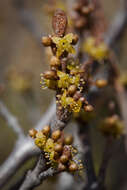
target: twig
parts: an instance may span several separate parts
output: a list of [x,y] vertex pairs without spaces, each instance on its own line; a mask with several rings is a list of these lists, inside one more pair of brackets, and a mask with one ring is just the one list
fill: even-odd
[[107,31],[105,37],[105,41],[108,45],[108,46],[112,47],[116,41],[116,40],[120,39],[118,38],[122,36],[121,35],[124,31],[125,28],[127,24],[127,0],[124,0],[123,6],[122,10],[118,13],[116,15],[109,28],[108,33]]
[[34,171],[29,170],[23,183],[21,187],[20,186],[20,190],[24,190],[31,189],[31,188],[36,186],[40,184],[40,180],[39,177],[40,173],[46,169],[45,166],[45,160],[43,154],[41,154],[39,158],[39,160],[36,166],[33,170]]
[[[17,170],[25,161],[34,156],[37,156],[40,152],[40,150],[35,146],[33,142],[28,136],[24,136],[24,138],[18,138],[18,139],[12,152],[7,159],[2,165],[0,168],[0,187],[1,187],[5,184],[7,180],[11,178]],[[52,118],[55,112],[55,108],[56,109],[53,103],[52,104],[47,111],[42,117],[35,127],[37,130],[42,129],[45,124],[49,123],[49,122]]]
[[84,190],[92,190],[96,189],[97,185],[98,187],[97,179],[95,173],[93,162],[91,150],[90,140],[89,133],[89,127],[88,123],[85,123],[80,120],[78,120],[79,126],[79,135],[82,142],[82,143],[84,154],[84,156],[83,154],[85,166],[87,177],[87,183],[83,189]]
[[11,114],[4,104],[0,101],[0,113],[3,118],[7,121],[9,128],[10,126],[12,130],[13,128],[13,130],[17,135],[19,138],[24,138],[24,134],[22,128],[18,122],[17,118]]
[[124,124],[125,128],[125,133],[124,137],[125,145],[125,150],[127,154],[127,110],[126,112],[127,108],[127,97],[126,92],[123,86],[116,81],[115,86],[116,91],[116,95],[119,105],[120,109]]
[[102,160],[99,171],[98,178],[99,188],[100,190],[104,190],[105,188],[105,184],[104,184],[105,182],[106,172],[108,168],[108,165],[112,155],[113,151],[113,143],[112,141],[113,139],[109,137],[109,138],[107,137],[104,150]]
[[32,171],[28,171],[27,175],[25,179],[25,180],[22,185],[19,189],[20,190],[28,190],[32,189],[37,186],[41,184],[43,181],[49,177],[55,176],[54,175],[59,173],[60,172],[52,168],[50,168],[45,171],[44,172],[45,166],[44,162],[45,163],[43,156],[41,154],[41,157],[40,157],[38,162],[34,170]]

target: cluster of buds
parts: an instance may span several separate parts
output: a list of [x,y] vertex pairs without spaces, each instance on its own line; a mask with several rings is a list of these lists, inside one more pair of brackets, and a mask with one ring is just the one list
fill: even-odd
[[91,23],[91,19],[90,17],[93,12],[95,8],[94,3],[92,1],[86,0],[80,0],[76,2],[73,7],[74,13],[73,19],[74,23],[74,27],[79,30],[80,28],[80,30],[85,28],[86,29],[90,28],[89,27],[89,23]]
[[82,169],[83,169],[83,166],[80,160],[75,159],[75,155],[78,153],[76,147],[75,149],[72,145],[73,141],[73,137],[70,135],[68,135],[64,137],[64,133],[59,130],[57,130],[51,133],[50,128],[50,126],[45,126],[42,131],[38,131],[34,129],[32,129],[29,131],[29,135],[33,138],[36,145],[44,152],[46,160],[47,160],[46,164],[56,168],[60,171],[68,171],[73,173]]
[[120,137],[123,133],[124,127],[123,123],[118,116],[119,115],[114,115],[110,117],[107,117],[102,123],[100,127],[100,129],[103,135],[108,136],[114,136],[112,137],[116,138]]
[[42,88],[47,88],[55,90],[57,95],[56,96],[57,102],[59,106],[59,109],[66,108],[71,112],[80,112],[81,108],[82,108],[86,111],[92,111],[93,107],[91,106],[83,95],[84,91],[88,89],[88,74],[86,68],[82,67],[77,60],[76,60],[72,57],[69,56],[69,53],[75,53],[75,50],[73,46],[74,44],[75,46],[78,41],[78,36],[75,34],[70,33],[66,35],[65,36],[65,32],[67,25],[67,19],[65,13],[61,10],[57,10],[54,15],[53,20],[54,35],[46,37],[42,37],[42,42],[45,47],[50,46],[53,53],[53,56],[51,57],[50,64],[50,70],[45,72],[41,74],[41,84]]

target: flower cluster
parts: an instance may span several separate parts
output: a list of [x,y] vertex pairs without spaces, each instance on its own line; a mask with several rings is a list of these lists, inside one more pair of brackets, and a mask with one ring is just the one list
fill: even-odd
[[114,136],[112,137],[116,138],[120,137],[123,133],[124,127],[123,123],[117,115],[112,115],[114,116],[108,117],[102,122],[102,123],[100,127],[101,132],[106,136]]
[[[89,112],[93,110],[93,106],[89,105],[87,100],[84,96],[84,94],[88,90],[89,84],[90,84],[89,79],[91,80],[90,72],[89,71],[91,66],[91,62],[85,63],[85,67],[78,62],[77,59],[75,59],[68,54],[76,52],[73,46],[77,44],[78,40],[78,36],[75,34],[70,33],[66,35],[65,34],[64,28],[66,28],[67,20],[67,19],[64,14],[64,12],[59,10],[55,14],[54,18],[53,19],[53,26],[55,34],[51,36],[46,37],[42,37],[42,42],[44,46],[49,47],[51,48],[53,55],[51,58],[50,63],[50,70],[45,72],[41,74],[41,85],[43,89],[47,88],[52,89],[56,91],[56,101],[59,106],[59,109],[66,108],[71,112],[77,113],[81,111],[81,109],[82,109]],[[93,48],[96,52],[96,58],[98,55],[101,59],[105,53],[105,51],[101,50],[100,46],[96,48],[92,46],[94,46],[94,44],[93,44],[89,47],[91,52]],[[103,80],[97,80],[96,82],[92,82],[91,85],[93,84],[100,88],[105,86],[107,85],[107,81],[102,79]],[[61,26],[61,18],[63,22],[62,21],[63,26]]]
[[70,135],[64,137],[64,133],[59,130],[54,131],[51,135],[50,132],[51,134],[50,127],[51,126],[45,126],[42,131],[38,131],[34,129],[32,129],[29,131],[29,135],[33,138],[35,143],[44,153],[47,161],[46,163],[51,166],[56,168],[60,171],[64,171],[65,170],[73,173],[82,169],[83,169],[83,166],[80,160],[76,161],[75,156],[78,152],[77,153],[77,149],[72,146],[73,141],[73,137]]
[[107,58],[109,50],[108,49],[108,48],[104,42],[99,42],[97,43],[95,38],[94,37],[90,37],[86,39],[84,44],[84,48],[83,46],[85,52],[89,54],[91,56],[96,60],[102,60],[106,58]]

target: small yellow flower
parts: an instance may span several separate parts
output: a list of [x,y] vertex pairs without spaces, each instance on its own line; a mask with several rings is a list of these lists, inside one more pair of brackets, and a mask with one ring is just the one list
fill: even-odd
[[67,51],[69,53],[73,53],[71,54],[75,53],[75,50],[71,44],[73,39],[73,35],[74,34],[70,33],[68,34],[62,38],[58,37],[52,37],[52,41],[56,44],[57,49],[56,56],[59,57],[61,56],[63,52]]
[[53,151],[54,151],[54,147],[55,145],[53,139],[49,138],[48,139],[45,145],[44,150],[45,152],[49,152],[49,153]]
[[43,150],[44,147],[47,139],[46,138],[45,134],[44,136],[43,134],[40,130],[39,132],[37,132],[35,140],[35,144],[41,149]]
[[72,105],[71,103],[70,106],[73,112],[77,113],[80,112],[82,106],[82,102],[79,100],[77,101],[73,101]]
[[68,105],[70,107],[70,111],[76,112],[80,112],[82,106],[82,102],[80,100],[76,101],[71,97],[67,97],[67,93],[65,90],[61,98],[61,104],[65,109]]
[[49,160],[53,161],[54,159],[54,151],[55,153],[54,148],[55,144],[53,140],[54,139],[49,138],[48,139],[45,145],[44,150],[44,151],[48,153],[49,157]]
[[52,89],[56,89],[57,85],[57,84],[56,80],[45,79],[42,75],[41,77],[41,82],[40,80],[41,88],[44,89],[48,89],[46,88]]
[[57,75],[59,78],[58,83],[58,87],[61,88],[68,88],[69,86],[69,75],[63,72],[59,71],[57,71]]

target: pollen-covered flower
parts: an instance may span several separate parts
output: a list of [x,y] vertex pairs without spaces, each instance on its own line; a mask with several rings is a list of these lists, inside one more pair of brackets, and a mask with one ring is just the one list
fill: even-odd
[[46,141],[46,136],[40,131],[38,132],[37,132],[35,140],[35,144],[41,149],[43,149],[45,145]]
[[57,71],[57,75],[59,78],[58,83],[58,87],[61,88],[68,88],[69,86],[69,75],[63,72],[59,71]]
[[52,37],[52,41],[56,44],[57,49],[56,56],[59,57],[64,53],[62,52],[66,52],[65,51],[69,53],[73,53],[71,54],[75,53],[75,50],[71,44],[73,40],[73,35],[74,34],[70,33],[61,38],[59,37],[55,37],[57,36]]
[[61,97],[61,105],[65,108],[69,107],[69,110],[73,112],[80,112],[80,111],[82,107],[82,102],[80,100],[76,101],[75,102],[74,98],[70,97],[67,97],[67,94],[66,89]]

